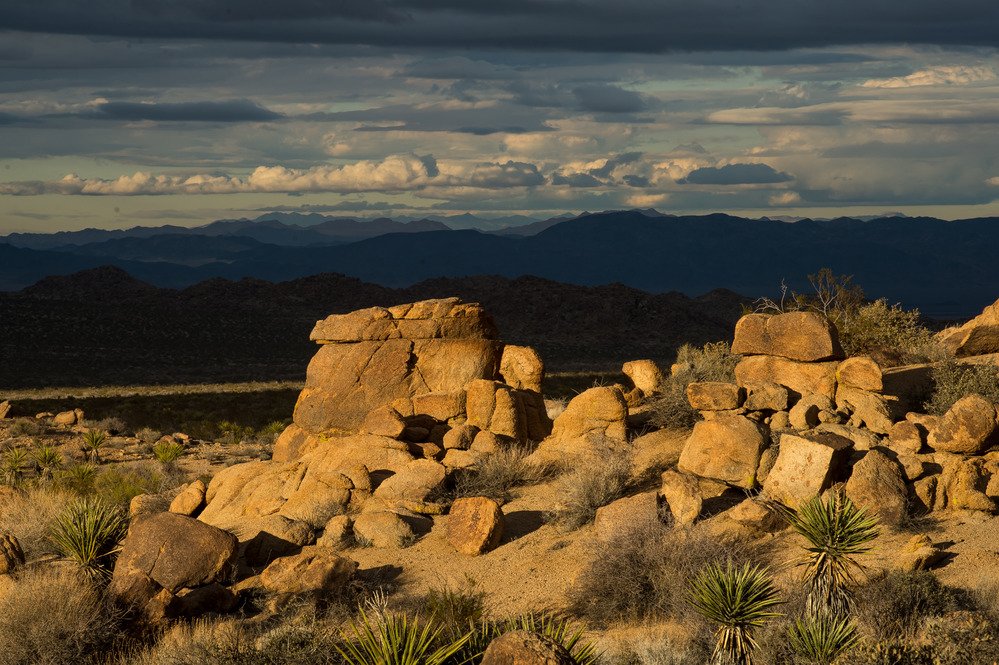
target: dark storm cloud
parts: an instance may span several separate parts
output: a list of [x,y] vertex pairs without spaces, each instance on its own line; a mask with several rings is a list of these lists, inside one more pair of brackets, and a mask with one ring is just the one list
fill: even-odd
[[628,152],[609,158],[604,166],[599,168],[590,170],[589,173],[595,177],[605,179],[610,177],[615,168],[622,165],[632,164],[640,160],[642,156],[642,152]]
[[563,50],[582,52],[754,51],[869,43],[910,43],[999,46],[999,4],[970,0],[885,0],[874,4],[866,0],[746,0],[737,4],[727,0],[622,0],[614,3],[577,0],[513,0],[501,3],[482,0],[286,0],[278,4],[267,0],[139,0],[95,0],[84,4],[73,0],[37,0],[31,3],[11,2],[0,5],[0,26],[23,31],[147,38],[216,39],[328,44],[364,44],[388,47],[452,47]]
[[794,178],[787,173],[779,172],[765,164],[731,164],[720,167],[707,167],[694,170],[687,177],[677,181],[680,184],[709,185],[768,184],[780,183],[790,181]]
[[603,185],[605,183],[588,173],[574,173],[566,175],[558,174],[553,174],[551,178],[551,185],[562,186],[566,185],[575,188],[584,188],[595,187]]
[[604,84],[578,87],[573,92],[583,111],[602,113],[635,113],[641,111],[645,108],[645,102],[640,94],[611,85]]
[[97,106],[97,117],[106,117],[111,119],[131,121],[149,120],[156,121],[207,122],[225,122],[270,121],[283,117],[246,99],[218,102],[156,103],[109,102]]
[[369,132],[403,131],[418,132],[454,132],[482,136],[499,133],[518,134],[532,132],[549,132],[553,129],[545,124],[545,116],[512,106],[500,104],[486,108],[453,108],[435,105],[394,105],[357,111],[308,114],[297,118],[306,120],[336,122],[356,121],[362,123],[354,131]]

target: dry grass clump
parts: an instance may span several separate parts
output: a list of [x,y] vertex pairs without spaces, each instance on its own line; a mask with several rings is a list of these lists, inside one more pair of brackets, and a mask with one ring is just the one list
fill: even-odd
[[710,534],[706,526],[698,525],[686,530],[676,529],[670,524],[652,521],[594,546],[589,567],[580,574],[567,597],[573,613],[596,625],[607,625],[619,621],[658,620],[666,618],[690,627],[691,635],[697,634],[707,640],[712,631],[695,609],[685,601],[690,583],[706,565],[731,561],[737,565],[754,560],[765,553],[747,541],[734,541],[723,543]]
[[604,459],[588,461],[560,476],[555,483],[555,492],[559,502],[550,510],[545,513],[545,521],[565,530],[575,530],[593,521],[597,510],[623,496],[628,488],[630,477],[630,461],[625,455],[612,455]]
[[666,380],[663,389],[663,395],[651,403],[651,423],[657,427],[668,428],[691,428],[701,416],[690,406],[686,392],[689,383],[711,381],[735,383],[734,369],[741,356],[732,355],[728,342],[708,343],[700,348],[689,345],[682,346],[678,351],[675,371]]
[[553,475],[556,471],[530,463],[527,458],[532,452],[528,446],[510,445],[482,458],[477,469],[462,473],[456,478],[455,497],[465,497],[480,496],[487,497],[502,503],[510,499],[511,490],[520,486],[533,484]]
[[9,587],[0,597],[0,665],[66,665],[104,661],[118,634],[120,616],[104,601],[98,588],[82,576],[68,570],[54,569],[29,569],[14,577]]
[[944,586],[931,571],[906,572],[894,571],[871,580],[857,591],[855,615],[862,632],[877,641],[914,637],[927,619],[940,616],[959,609],[963,602],[961,596],[955,589]]
[[23,494],[0,501],[0,532],[10,533],[17,538],[28,562],[51,550],[48,538],[49,527],[77,497],[73,492],[61,488],[44,486],[30,489]]

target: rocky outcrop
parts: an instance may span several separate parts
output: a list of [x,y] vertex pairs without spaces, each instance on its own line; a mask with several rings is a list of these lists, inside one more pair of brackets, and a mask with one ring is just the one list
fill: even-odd
[[985,308],[981,314],[970,321],[959,327],[946,329],[936,335],[935,340],[955,356],[960,357],[974,356],[995,353],[999,352],[999,300]]
[[645,396],[651,396],[661,393],[665,382],[665,377],[661,369],[651,360],[637,360],[624,363],[622,367],[622,373],[626,375],[637,389]]
[[503,346],[496,339],[496,327],[480,306],[451,298],[425,301],[388,308],[371,308],[344,315],[334,315],[317,323],[310,337],[322,346],[308,366],[306,385],[296,405],[294,420],[299,427],[312,434],[359,431],[368,413],[379,407],[429,393],[459,393],[472,380],[498,378]]
[[292,556],[276,559],[260,574],[261,582],[266,589],[280,595],[305,596],[313,600],[334,598],[343,594],[348,584],[353,578],[358,566],[355,561],[335,554],[322,548],[316,548],[310,552],[305,552]]
[[853,466],[850,477],[845,486],[845,494],[858,506],[867,507],[869,512],[876,515],[882,523],[896,525],[904,521],[907,515],[907,491],[903,474],[898,463],[884,454],[881,450],[872,449],[858,462]]
[[995,404],[981,395],[971,394],[960,399],[949,409],[929,433],[927,441],[929,447],[936,451],[970,455],[978,455],[999,443],[999,416]]

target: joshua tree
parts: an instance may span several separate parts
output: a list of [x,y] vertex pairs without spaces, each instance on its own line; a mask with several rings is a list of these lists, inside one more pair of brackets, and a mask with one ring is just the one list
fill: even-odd
[[852,573],[865,569],[854,557],[872,550],[869,543],[879,535],[877,520],[840,493],[833,493],[827,501],[818,496],[802,504],[797,512],[786,510],[785,514],[791,526],[806,539],[805,553],[796,565],[804,568],[803,579],[808,586],[806,609],[808,615],[817,618],[824,616],[842,618],[848,615],[852,607],[853,597],[850,587],[857,583]]
[[783,602],[773,584],[767,569],[747,564],[737,569],[730,560],[724,568],[719,564],[710,564],[700,572],[690,585],[687,601],[692,605],[706,618],[719,626],[716,635],[716,642],[709,665],[753,665],[753,652],[758,648],[752,633],[767,620],[781,615],[770,610]]

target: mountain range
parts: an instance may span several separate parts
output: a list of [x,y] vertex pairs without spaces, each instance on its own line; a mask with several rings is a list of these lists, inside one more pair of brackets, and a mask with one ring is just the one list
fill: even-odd
[[653,294],[677,292],[693,297],[721,288],[749,296],[778,296],[782,282],[798,291],[811,291],[806,277],[824,268],[852,277],[872,297],[883,297],[937,318],[971,317],[999,297],[999,281],[994,248],[999,245],[999,217],[953,221],[896,215],[860,219],[804,220],[750,219],[726,215],[674,216],[647,210],[607,212],[529,222],[525,217],[490,231],[451,228],[470,220],[359,220],[287,213],[264,215],[255,220],[224,220],[194,229],[170,226],[113,231],[92,230],[53,234],[13,234],[0,238],[0,290],[17,291],[46,277],[114,264],[138,279],[158,287],[182,289],[216,277],[236,281],[247,277],[274,282],[297,280],[315,274],[336,273],[399,290],[430,279],[494,275],[514,280],[525,275],[580,286],[622,285]]

